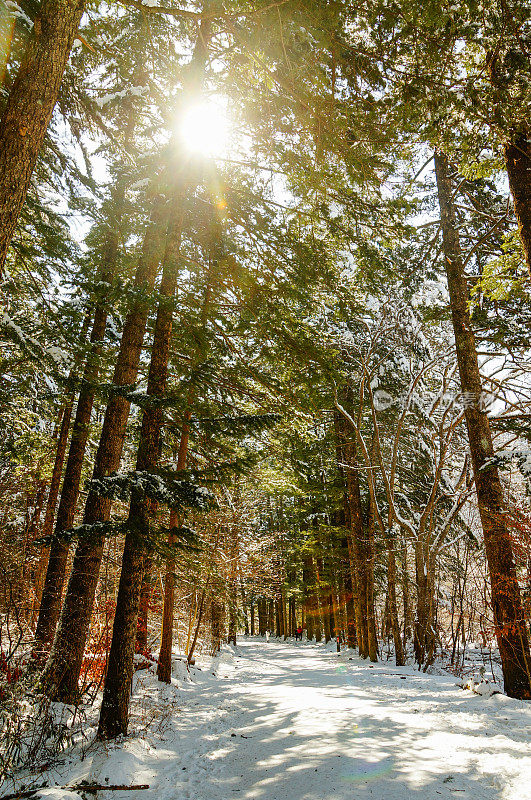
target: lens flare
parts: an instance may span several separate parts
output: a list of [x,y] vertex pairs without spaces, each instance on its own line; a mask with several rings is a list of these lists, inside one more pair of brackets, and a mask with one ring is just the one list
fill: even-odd
[[204,102],[189,107],[184,111],[179,124],[179,134],[182,142],[187,149],[192,152],[209,156],[219,156],[226,151],[229,134],[229,125],[227,117],[222,107],[211,102]]

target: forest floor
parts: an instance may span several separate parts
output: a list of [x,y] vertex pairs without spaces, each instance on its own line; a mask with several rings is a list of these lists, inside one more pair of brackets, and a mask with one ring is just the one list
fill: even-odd
[[151,671],[137,672],[130,735],[113,745],[89,744],[65,754],[55,768],[39,776],[39,785],[49,785],[38,794],[49,800],[81,800],[79,793],[54,788],[86,782],[121,784],[149,784],[147,791],[98,792],[98,800],[361,800],[524,800],[531,797],[531,705],[497,694],[486,698],[459,687],[454,676],[421,674],[412,667],[395,668],[389,661],[371,665],[346,650],[338,655],[329,646],[273,640],[242,639],[234,650],[226,648],[218,658],[205,660],[188,678],[183,664],[177,663],[177,679],[172,686],[160,685]]

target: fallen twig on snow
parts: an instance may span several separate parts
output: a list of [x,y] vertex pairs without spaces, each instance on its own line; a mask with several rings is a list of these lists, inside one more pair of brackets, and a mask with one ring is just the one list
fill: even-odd
[[78,784],[78,785],[55,787],[49,787],[43,786],[2,796],[0,800],[22,800],[22,798],[29,798],[34,796],[44,789],[51,788],[59,788],[65,790],[95,793],[98,791],[112,791],[145,790],[150,788],[148,784],[138,785],[116,785],[94,784]]

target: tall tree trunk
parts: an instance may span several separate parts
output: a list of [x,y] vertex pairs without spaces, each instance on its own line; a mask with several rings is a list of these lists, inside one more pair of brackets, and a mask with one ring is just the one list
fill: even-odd
[[281,632],[285,641],[288,635],[288,622],[286,610],[286,604],[285,593],[283,589],[281,589],[280,601],[281,615]]
[[[320,597],[321,605],[323,629],[325,641],[327,644],[331,639],[332,634],[330,624],[330,602],[329,604],[330,597],[329,592],[322,588],[319,593]],[[322,564],[318,566],[320,574],[322,574]]]
[[288,629],[288,635],[291,637],[295,636],[296,630],[296,622],[295,601],[295,597],[289,597],[288,602],[288,618],[289,622]]
[[408,640],[411,638],[411,616],[410,605],[409,582],[408,565],[407,542],[404,536],[402,543],[401,552],[401,568],[402,590],[403,612],[404,616],[403,635],[403,642],[404,650],[406,649]]
[[218,594],[214,590],[211,602],[211,627],[212,645],[211,652],[214,657],[220,650],[223,639],[224,625],[224,607],[222,602],[219,598]]
[[[127,731],[129,700],[133,666],[134,645],[144,563],[147,553],[143,541],[149,531],[150,503],[148,498],[132,491],[128,520],[130,526],[125,538],[124,554],[116,608],[112,639],[99,722],[98,737],[102,739],[111,739]],[[174,219],[171,228],[160,291],[161,296],[155,325],[147,392],[150,398],[163,398],[166,389],[173,317],[173,304],[178,272],[178,250],[182,225],[182,201],[176,204]],[[160,455],[163,412],[159,405],[150,405],[143,411],[142,424],[136,466],[138,472],[151,472],[156,466]]]
[[520,133],[514,132],[510,141],[505,145],[504,152],[507,173],[520,235],[528,269],[531,275],[531,127],[527,126]]
[[426,560],[428,567],[428,619],[429,621],[426,633],[426,661],[424,667],[424,672],[433,663],[435,656],[437,641],[437,636],[436,632],[437,624],[437,602],[435,594],[435,558],[428,545]]
[[[147,553],[140,533],[148,533],[150,506],[148,499],[132,491],[128,520],[131,526],[125,537],[124,556],[118,593],[113,632],[98,728],[98,738],[106,740],[127,732],[130,691],[133,669],[134,639],[137,620],[143,564]],[[166,392],[173,320],[173,305],[180,263],[179,257],[184,208],[183,198],[191,183],[189,176],[184,174],[177,178],[170,225],[167,238],[163,272],[160,289],[160,298],[154,332],[147,391],[149,397],[162,398]],[[152,472],[160,458],[163,412],[159,404],[149,405],[144,411],[136,467],[138,471]],[[207,47],[211,34],[211,22],[203,17],[194,50],[189,78],[188,91],[199,88],[203,78],[208,52]]]
[[[60,417],[61,421],[57,437],[56,452],[41,535],[44,539],[50,537],[52,533],[63,468],[67,447],[74,402],[74,394],[71,393],[62,409]],[[45,579],[50,555],[50,547],[44,545],[40,555],[35,577],[35,594],[32,614],[36,617],[41,605]],[[91,314],[86,312],[81,330],[80,343],[85,346],[85,338],[90,326]],[[70,380],[75,379],[78,373],[78,369],[82,361],[82,356],[78,354],[74,361],[74,365],[69,375]],[[53,637],[53,630],[50,637],[50,644]]]
[[[90,339],[90,348],[84,368],[82,384],[78,399],[57,515],[53,540],[51,545],[36,631],[33,655],[40,662],[48,653],[52,644],[61,609],[61,603],[69,551],[69,544],[62,534],[73,527],[75,516],[95,394],[95,385],[100,377],[102,350],[108,315],[108,303],[101,297],[96,305]],[[98,284],[113,284],[116,274],[125,199],[125,185],[123,180],[118,180],[113,198],[117,211],[109,221],[102,256],[102,264],[98,274]],[[129,374],[127,359],[122,352],[122,344],[115,372],[115,379]],[[138,269],[134,285],[142,289],[150,278],[146,265],[142,262]]]
[[[166,565],[164,581],[163,613],[162,617],[161,640],[157,668],[157,676],[159,681],[167,683],[171,683],[171,669],[173,638],[174,609],[175,597],[175,558],[168,558]],[[170,511],[169,525],[170,530],[178,526],[179,522],[179,514],[177,509],[173,508]],[[201,596],[201,607],[204,601],[204,595]]]
[[256,620],[255,625],[257,626],[256,630],[259,637],[265,635],[265,631],[264,618],[265,616],[262,603],[263,603],[262,598],[257,598],[255,602],[256,612]]
[[[169,682],[169,677],[171,673],[171,656],[173,640],[174,578],[175,560],[170,558],[166,562],[165,584],[161,640],[157,672],[160,681]],[[202,305],[201,322],[204,331],[211,309],[213,286],[219,267],[221,250],[221,232],[217,223],[213,226],[210,260],[206,287]],[[177,473],[185,469],[188,454],[190,433],[190,421],[192,417],[192,406],[195,400],[196,390],[192,389],[189,393],[182,423],[182,429],[177,457]],[[170,529],[177,527],[178,521],[177,513],[173,508],[170,513]],[[206,357],[205,347],[200,347],[195,361]],[[201,609],[204,607],[204,589],[201,598]],[[173,545],[173,538],[170,532],[168,544]]]
[[306,624],[307,640],[312,641],[314,637],[315,601],[314,596],[315,592],[314,590],[315,578],[313,568],[312,557],[309,552],[303,552],[303,573],[304,601]]
[[[358,650],[361,657],[366,659],[369,654],[369,632],[367,622],[367,576],[365,567],[364,548],[365,536],[359,479],[356,461],[356,444],[341,415],[337,411],[334,415],[334,421],[336,436],[337,461],[340,466],[340,472],[344,477],[346,491],[344,496],[345,514],[345,521],[347,532],[347,542],[350,565],[350,573]],[[350,391],[347,391],[346,402],[350,400]]]
[[[167,558],[164,583],[164,591],[161,640],[157,670],[158,679],[163,682],[169,683],[171,679],[171,661],[173,642],[173,625],[175,578],[175,558]],[[189,442],[189,422],[191,418],[191,413],[189,409],[185,412],[177,459],[177,473],[185,469]],[[178,526],[179,522],[179,516],[177,508],[171,508],[170,513],[170,531]],[[170,546],[175,542],[170,532],[168,542]],[[204,604],[205,588],[201,597],[201,611]]]
[[344,642],[348,647],[348,620],[347,599],[347,595],[344,578],[342,577],[340,586],[338,590],[338,605],[341,624],[341,628]]
[[259,598],[257,602],[258,620],[258,636],[265,636],[267,629],[267,619],[266,602],[263,598]]
[[336,640],[341,638],[341,621],[339,611],[339,607],[337,601],[337,596],[336,591],[334,586],[331,594],[331,624],[333,633],[333,637],[337,639]]
[[139,608],[136,633],[135,646],[135,652],[140,653],[145,653],[149,648],[148,635],[149,607],[153,590],[152,581],[152,570],[153,566],[152,559],[148,555],[145,559],[143,567],[143,573],[140,593]]
[[245,636],[249,636],[249,624],[248,605],[247,601],[244,587],[242,582],[240,585],[240,591],[242,603],[242,610],[244,625],[244,632]]
[[398,616],[397,600],[396,593],[396,564],[394,548],[394,537],[389,533],[388,551],[387,555],[388,559],[387,569],[388,587],[389,611],[394,644],[396,665],[401,666],[405,665],[405,659]]
[[255,636],[255,603],[253,597],[251,597],[250,604],[250,634],[252,637]]
[[[363,521],[360,490],[355,458],[356,446],[341,414],[335,409],[334,414],[334,423],[336,442],[336,456],[339,472],[344,484],[344,507],[345,525],[347,533],[346,542],[349,570],[349,575],[346,581],[346,586],[350,587],[351,595],[350,605],[353,612],[348,633],[349,647],[353,647],[357,643],[360,655],[367,658],[368,652],[368,635],[362,601],[361,583],[360,546],[363,535]],[[347,390],[345,401],[349,399],[349,394]]]
[[327,605],[329,612],[329,620],[331,639],[335,638],[337,630],[337,618],[335,613],[334,602],[334,590],[332,589],[327,598]]
[[237,574],[237,564],[238,542],[237,533],[234,526],[230,525],[228,530],[229,544],[229,554],[230,562],[228,586],[228,629],[227,642],[236,647],[237,625],[238,595]]
[[230,598],[229,603],[229,610],[228,631],[227,642],[232,645],[236,647],[237,621],[237,613],[235,605]]
[[[364,527],[364,541],[363,554],[365,562],[365,577],[366,605],[368,656],[371,662],[376,663],[378,659],[378,647],[376,623],[376,616],[374,596],[374,571],[375,549],[375,527],[374,516],[371,499],[369,494],[368,501],[369,509],[367,523]],[[375,459],[372,463],[376,463]]]
[[350,557],[348,547],[348,539],[346,536],[342,541],[342,548],[344,555],[345,566],[344,575],[344,597],[346,613],[346,622],[347,628],[346,632],[347,640],[347,646],[350,648],[355,648],[357,643],[356,630],[356,609],[355,605],[352,578],[352,573]]
[[[140,595],[145,558],[148,554],[143,543],[149,531],[150,502],[133,489],[128,520],[130,526],[126,535],[113,629],[98,730],[98,739],[110,739],[127,732],[128,712]],[[153,469],[158,459],[160,426],[152,419],[160,413],[159,407],[144,410],[138,457],[136,463],[137,471],[145,472]],[[154,381],[162,383],[160,374],[151,369],[147,392],[151,395]]]
[[426,653],[426,635],[428,624],[428,576],[427,572],[428,568],[425,559],[425,555],[422,541],[419,537],[415,544],[415,566],[417,597],[415,625],[414,628],[414,645],[415,659],[419,666],[424,664]]
[[[41,536],[46,539],[51,535],[53,526],[63,467],[67,448],[70,429],[70,425],[73,409],[73,398],[69,397],[63,409],[61,424],[57,441],[55,459],[49,489]],[[33,606],[34,614],[41,603],[47,564],[49,557],[50,548],[46,545],[42,548],[37,566],[34,583],[34,602]]]
[[[318,590],[316,589],[314,593],[312,598],[313,604],[313,624],[315,636],[315,641],[319,644],[322,640],[322,632],[321,615],[320,611]],[[317,578],[316,581],[317,584]]]
[[208,580],[202,590],[198,609],[196,625],[193,638],[187,655],[187,661],[188,665],[193,664],[193,657],[196,645],[198,640],[199,632],[202,621],[205,605],[206,594],[208,586]]
[[390,627],[389,596],[390,594],[386,593],[384,606],[381,621],[381,636],[382,640],[388,640],[389,637]]
[[27,47],[0,122],[0,279],[3,274],[6,256],[29,186],[31,178],[59,92],[64,72],[72,45],[84,8],[84,0],[42,0]]
[[435,165],[443,238],[443,244],[461,387],[474,402],[465,404],[465,416],[479,508],[491,583],[492,601],[497,639],[502,663],[505,690],[509,696],[524,699],[531,699],[530,664],[528,637],[516,572],[511,537],[507,522],[505,501],[497,467],[493,464],[494,450],[487,415],[481,404],[482,386],[475,341],[468,309],[468,290],[462,259],[453,198],[453,188],[448,161],[443,153],[435,152]]
[[[43,674],[43,684],[51,697],[66,700],[75,699],[103,552],[103,538],[93,535],[81,538],[76,549],[72,570],[53,648]],[[134,284],[137,291],[125,321],[112,383],[117,387],[132,386],[136,380],[150,305],[149,296],[153,289],[164,241],[166,213],[164,199],[159,197],[156,201],[148,228],[144,237],[141,257]],[[93,479],[105,477],[118,469],[123,448],[130,407],[130,402],[120,394],[114,394],[107,405],[93,472]],[[108,521],[112,501],[90,490],[86,501],[83,523],[87,525]],[[77,468],[81,470],[79,462],[80,448],[76,450]],[[58,512],[56,531],[63,524]],[[86,436],[84,425],[79,434]],[[76,485],[72,479],[72,489]]]
[[[521,122],[505,131],[504,159],[517,222],[527,267],[531,275],[531,124],[523,118]],[[513,102],[508,93],[510,83],[500,73],[500,49],[496,46],[492,51],[487,53],[487,68],[494,94],[495,107],[497,105],[496,115],[503,119],[508,106]],[[514,10],[505,2],[500,2],[500,8],[503,13],[503,28],[510,29],[514,26]],[[519,45],[523,48],[523,57],[528,60],[529,54],[523,43],[524,39],[520,39]]]
[[44,501],[46,494],[46,482],[38,477],[36,491],[32,499],[33,510],[31,516],[27,521],[24,537],[22,552],[21,567],[18,578],[16,590],[17,604],[20,610],[22,618],[26,620],[29,619],[32,608],[29,602],[31,581],[32,554],[34,549],[34,544],[38,534]]
[[356,462],[356,447],[353,438],[349,437],[344,440],[343,448],[347,495],[348,545],[351,567],[351,576],[354,593],[354,600],[357,638],[359,653],[362,658],[367,658],[369,654],[369,634],[367,612],[367,581],[364,521],[358,473]]

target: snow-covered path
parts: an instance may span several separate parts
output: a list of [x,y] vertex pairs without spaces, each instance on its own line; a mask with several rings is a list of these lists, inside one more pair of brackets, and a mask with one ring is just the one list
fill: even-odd
[[[83,779],[120,783],[149,783],[149,791],[120,793],[118,800],[364,800],[443,800],[450,797],[465,800],[529,800],[531,796],[531,755],[529,744],[531,705],[498,695],[486,699],[458,688],[453,677],[424,675],[409,667],[398,669],[387,663],[370,665],[346,653],[339,655],[319,645],[243,640],[233,654],[227,651],[208,668],[196,673],[193,683],[163,688],[146,675],[136,715],[153,716],[142,738],[132,737],[106,751],[90,748],[84,761],[62,767],[62,780],[56,772],[54,779],[61,784],[67,774],[70,783]],[[99,800],[116,800],[116,796],[102,792]]]

